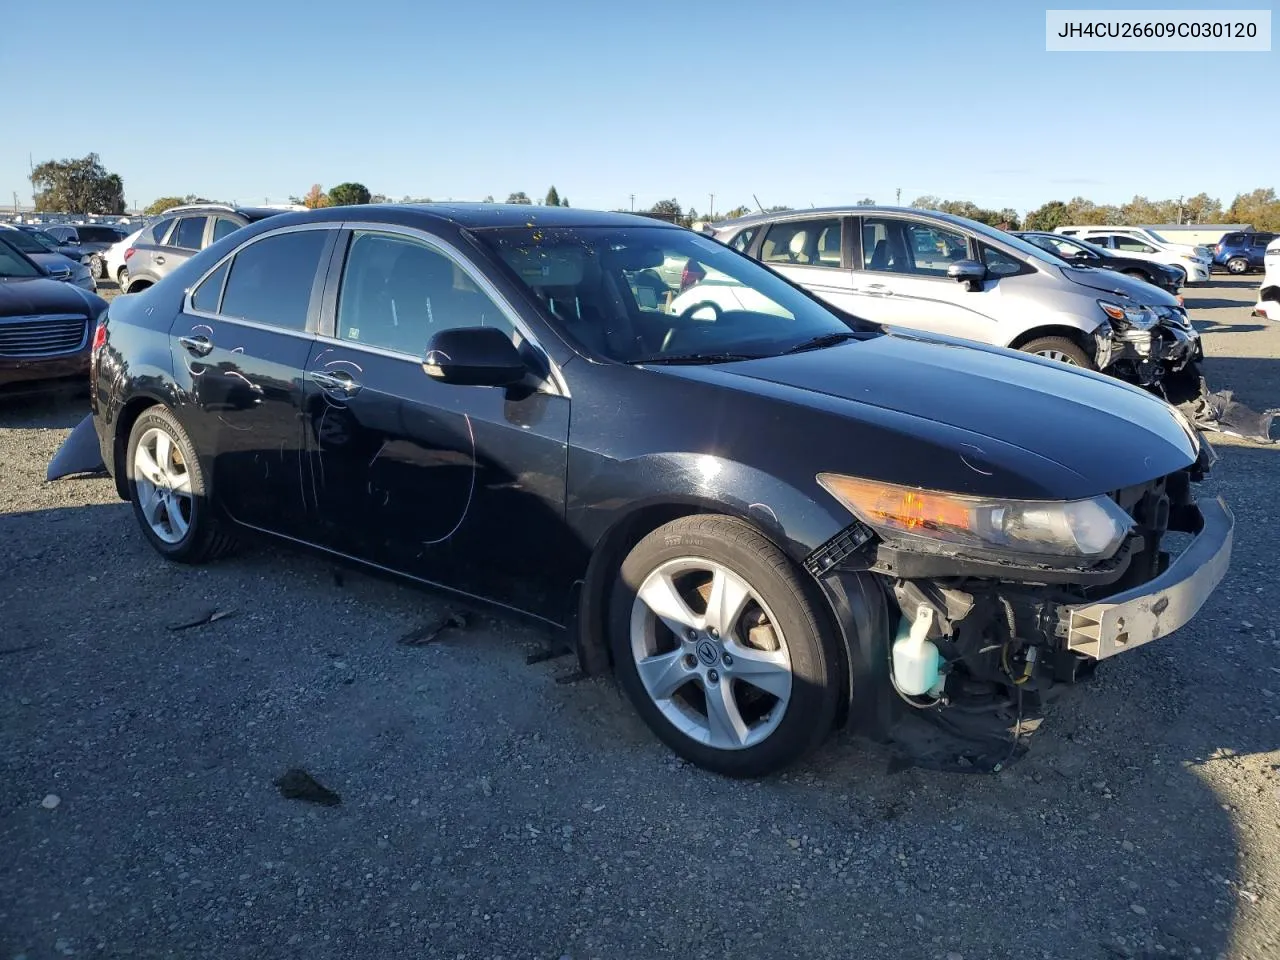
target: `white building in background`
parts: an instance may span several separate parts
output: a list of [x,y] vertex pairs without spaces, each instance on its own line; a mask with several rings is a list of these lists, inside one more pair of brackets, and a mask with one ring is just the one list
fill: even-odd
[[1218,243],[1224,234],[1232,232],[1246,232],[1255,229],[1249,224],[1146,224],[1140,225],[1154,231],[1171,242],[1194,245],[1203,245],[1211,247]]

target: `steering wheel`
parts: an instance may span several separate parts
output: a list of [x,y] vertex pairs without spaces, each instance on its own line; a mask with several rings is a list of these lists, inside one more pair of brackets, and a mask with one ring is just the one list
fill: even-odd
[[723,312],[720,306],[713,301],[707,300],[697,302],[680,312],[678,316],[680,320],[688,320],[693,318],[693,314],[704,308],[710,308],[714,314],[711,322],[716,322],[720,320]]

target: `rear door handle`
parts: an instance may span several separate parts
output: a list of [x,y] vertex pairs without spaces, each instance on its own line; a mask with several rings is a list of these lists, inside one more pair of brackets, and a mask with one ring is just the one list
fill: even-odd
[[157,264],[163,265],[166,261],[164,255],[155,255],[153,258],[153,262]]
[[312,381],[324,389],[337,391],[351,397],[360,391],[361,385],[344,372],[330,373],[322,371],[311,371],[308,376]]
[[208,355],[213,349],[214,345],[208,337],[201,335],[194,336],[184,336],[179,338],[179,343],[189,352],[197,356],[203,357]]
[[892,296],[893,292],[890,288],[883,284],[877,283],[867,285],[862,292],[872,296]]

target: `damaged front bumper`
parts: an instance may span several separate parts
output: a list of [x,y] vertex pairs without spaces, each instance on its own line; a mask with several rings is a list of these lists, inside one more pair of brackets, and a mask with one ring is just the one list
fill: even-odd
[[1172,562],[1163,574],[1148,582],[1101,600],[1058,607],[1058,634],[1068,651],[1095,660],[1101,660],[1146,644],[1174,632],[1193,618],[1226,574],[1232,550],[1234,518],[1221,498],[1196,502],[1202,527],[1188,548]]
[[1203,357],[1203,348],[1198,334],[1187,320],[1186,326],[1163,323],[1147,330],[1129,329],[1112,331],[1105,354],[1109,361],[1099,367],[1111,366],[1129,373],[1140,385],[1148,386],[1158,380],[1163,373],[1179,371]]

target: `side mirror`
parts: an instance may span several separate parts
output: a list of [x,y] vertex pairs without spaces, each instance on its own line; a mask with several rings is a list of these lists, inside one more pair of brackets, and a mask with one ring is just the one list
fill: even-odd
[[509,335],[494,327],[466,327],[443,330],[433,336],[429,342],[423,365],[424,372],[431,377],[442,382],[458,385],[491,386],[510,386],[524,380],[527,369]]
[[65,281],[70,279],[72,274],[71,268],[66,266],[56,266],[48,268],[48,276],[53,279]]
[[988,275],[987,267],[977,260],[966,259],[951,263],[947,270],[948,277],[958,282],[965,283],[970,291],[979,291]]

